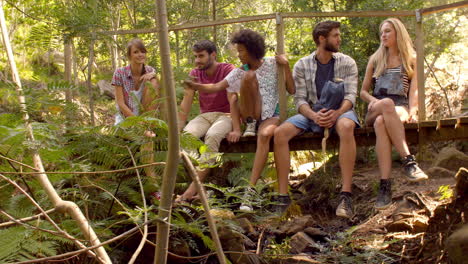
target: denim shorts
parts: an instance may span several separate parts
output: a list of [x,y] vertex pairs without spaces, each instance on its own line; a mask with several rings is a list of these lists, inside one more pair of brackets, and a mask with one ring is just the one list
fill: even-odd
[[[324,129],[324,128],[317,125],[314,121],[309,119],[303,115],[301,114],[296,114],[296,115],[289,118],[285,121],[291,123],[298,128],[303,130],[302,134],[303,133],[308,132],[319,133],[323,133]],[[357,116],[354,110],[349,110],[337,118],[339,119],[338,120],[342,118],[347,118],[355,122],[356,124],[356,128],[360,128],[360,124]],[[333,126],[331,131],[334,131],[335,126]]]

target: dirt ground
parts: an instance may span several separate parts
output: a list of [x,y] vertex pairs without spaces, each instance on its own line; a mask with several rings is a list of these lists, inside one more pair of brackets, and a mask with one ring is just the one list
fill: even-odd
[[[303,213],[309,213],[316,217],[318,227],[330,234],[330,238],[338,241],[333,249],[326,251],[329,255],[335,251],[336,257],[326,256],[327,262],[342,262],[343,255],[361,255],[360,262],[368,256],[366,263],[447,263],[447,254],[444,249],[446,238],[457,228],[468,221],[465,217],[468,206],[466,201],[462,204],[455,205],[451,198],[445,198],[455,186],[456,182],[454,175],[442,174],[420,183],[410,183],[404,176],[398,163],[393,163],[392,178],[393,204],[387,209],[379,211],[374,208],[378,188],[379,172],[376,162],[357,163],[353,180],[353,202],[356,216],[350,220],[339,218],[334,215],[334,209],[338,202],[336,197],[320,200],[320,195],[309,187],[317,187],[309,179],[305,179],[299,189],[308,190],[303,200],[310,202],[299,203],[303,209]],[[420,167],[426,171],[432,166],[432,162],[421,162]],[[389,257],[386,261],[384,256],[377,260],[371,261],[372,257],[380,253]],[[334,235],[341,232],[349,236],[344,238]],[[335,193],[339,193],[339,182],[335,188]],[[331,168],[335,173],[339,173],[339,168]],[[448,187],[444,191],[440,191],[442,185]],[[309,203],[314,199],[318,199],[317,203]],[[325,210],[317,210],[318,205]],[[347,247],[348,252],[341,252]],[[349,261],[354,262],[353,257]]]

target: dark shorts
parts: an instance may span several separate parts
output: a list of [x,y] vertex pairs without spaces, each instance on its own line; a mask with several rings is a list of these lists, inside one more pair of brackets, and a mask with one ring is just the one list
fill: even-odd
[[[302,134],[303,133],[308,132],[319,133],[323,133],[324,129],[324,128],[317,125],[314,121],[309,119],[301,114],[296,114],[296,115],[289,118],[285,121],[291,123],[298,128],[303,130]],[[347,118],[355,122],[356,124],[356,128],[360,128],[360,124],[357,116],[354,110],[349,110],[337,118],[339,119],[338,120],[342,118]],[[333,126],[332,129],[333,131],[335,126]]]

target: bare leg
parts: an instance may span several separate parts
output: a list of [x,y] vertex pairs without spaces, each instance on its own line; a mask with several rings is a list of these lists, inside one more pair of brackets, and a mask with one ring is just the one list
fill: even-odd
[[392,162],[391,157],[391,149],[392,145],[389,137],[384,119],[382,115],[378,115],[374,122],[374,128],[376,136],[376,149],[378,161],[381,177],[381,179],[388,179],[390,178]]
[[[195,183],[192,180],[192,182],[184,193],[180,196],[178,200],[180,201],[193,199],[193,198],[197,193],[197,191]],[[201,183],[202,182],[203,182],[207,175],[209,174],[210,170],[211,169],[207,169],[203,170],[197,170],[197,173]]]
[[274,154],[278,180],[279,186],[279,194],[288,194],[288,177],[290,169],[290,160],[289,141],[295,136],[299,134],[302,130],[298,128],[291,123],[285,122],[275,129],[274,134]]
[[355,163],[356,153],[356,145],[354,135],[354,129],[356,125],[354,121],[350,119],[346,118],[340,118],[337,122],[336,129],[340,139],[339,157],[339,161],[341,170],[342,178],[342,192],[351,192],[352,182],[352,177]]
[[257,140],[257,145],[255,157],[252,172],[250,180],[251,185],[255,185],[258,180],[261,176],[261,172],[262,172],[265,166],[268,156],[270,145],[270,141],[273,135],[275,130],[278,126],[280,122],[278,117],[272,117],[262,122],[259,129]]
[[239,104],[239,106],[241,117],[244,121],[248,116],[256,120],[260,120],[261,116],[261,99],[259,91],[258,81],[256,77],[256,73],[253,71],[247,71],[244,76],[241,82]]
[[395,109],[395,106],[392,100],[388,98],[385,98],[375,103],[372,109],[368,114],[366,121],[366,125],[372,125],[377,117],[377,116],[382,115],[388,135],[392,143],[396,149],[399,153],[401,157],[405,157],[410,154],[408,146],[406,142],[405,136],[405,132],[403,124]]

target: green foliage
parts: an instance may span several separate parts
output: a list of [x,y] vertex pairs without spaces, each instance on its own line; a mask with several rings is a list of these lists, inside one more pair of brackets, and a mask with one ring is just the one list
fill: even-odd
[[270,242],[266,248],[264,252],[264,255],[269,258],[273,259],[278,258],[274,256],[283,255],[289,255],[291,248],[290,242],[291,238],[287,238],[283,239],[280,243],[277,243],[274,239],[270,240]]
[[437,193],[441,195],[442,196],[438,199],[442,200],[449,199],[453,197],[453,189],[449,186],[451,185],[443,185],[439,186]]

